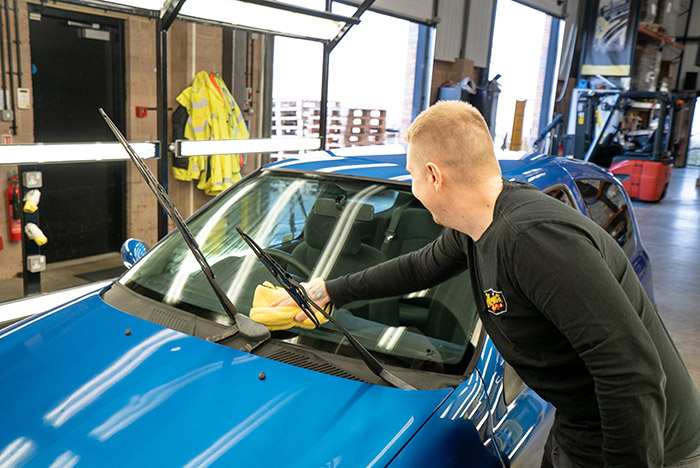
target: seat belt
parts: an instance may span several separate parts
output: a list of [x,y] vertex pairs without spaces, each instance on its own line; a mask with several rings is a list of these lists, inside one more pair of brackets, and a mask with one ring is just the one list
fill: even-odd
[[381,248],[381,253],[386,256],[390,246],[395,236],[397,226],[403,211],[407,205],[405,205],[398,208],[393,212],[388,226],[385,232],[384,241]]

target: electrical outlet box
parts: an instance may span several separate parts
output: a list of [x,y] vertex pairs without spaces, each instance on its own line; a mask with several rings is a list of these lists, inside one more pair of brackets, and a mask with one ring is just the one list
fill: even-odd
[[17,91],[17,101],[16,105],[18,109],[22,109],[26,110],[31,108],[31,104],[30,91],[28,88],[17,88],[16,93]]
[[1,117],[2,121],[13,121],[14,119],[14,114],[12,110],[2,110]]
[[46,270],[46,257],[43,255],[28,255],[27,258],[27,270],[32,273],[41,272]]
[[42,172],[38,171],[23,172],[23,183],[24,187],[29,188],[41,188],[43,183],[42,180]]

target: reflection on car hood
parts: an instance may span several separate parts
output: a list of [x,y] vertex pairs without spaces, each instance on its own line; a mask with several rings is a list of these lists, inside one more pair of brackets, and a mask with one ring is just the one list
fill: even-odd
[[283,364],[208,342],[139,319],[107,306],[97,294],[0,332],[0,401],[4,402],[0,438],[0,462],[10,460],[10,466],[73,466],[79,462],[81,466],[326,466],[385,466],[450,393],[449,389],[434,391],[406,391],[347,380]]

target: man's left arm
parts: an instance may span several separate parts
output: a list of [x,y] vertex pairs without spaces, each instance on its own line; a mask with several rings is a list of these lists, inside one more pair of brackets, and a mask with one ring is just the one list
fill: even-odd
[[[659,467],[663,465],[663,438],[666,402],[664,393],[665,377],[657,350],[637,311],[593,240],[578,228],[557,224],[542,224],[521,234],[513,247],[515,277],[530,300],[563,334],[586,365],[594,381],[604,438],[603,455],[606,466]],[[625,274],[633,274],[630,267]],[[615,244],[605,248],[618,248]]]

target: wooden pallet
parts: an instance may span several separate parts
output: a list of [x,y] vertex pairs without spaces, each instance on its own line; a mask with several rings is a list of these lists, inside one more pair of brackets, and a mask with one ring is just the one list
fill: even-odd
[[344,142],[346,146],[356,146],[379,145],[385,142],[385,134],[346,134],[344,138]]
[[[340,107],[339,102],[329,102],[327,111],[326,134],[326,148],[335,148],[345,146],[355,146],[381,144],[386,140],[386,111],[379,109],[368,109],[346,108]],[[278,100],[273,103],[272,136],[318,136],[320,125],[320,101],[306,100]]]

